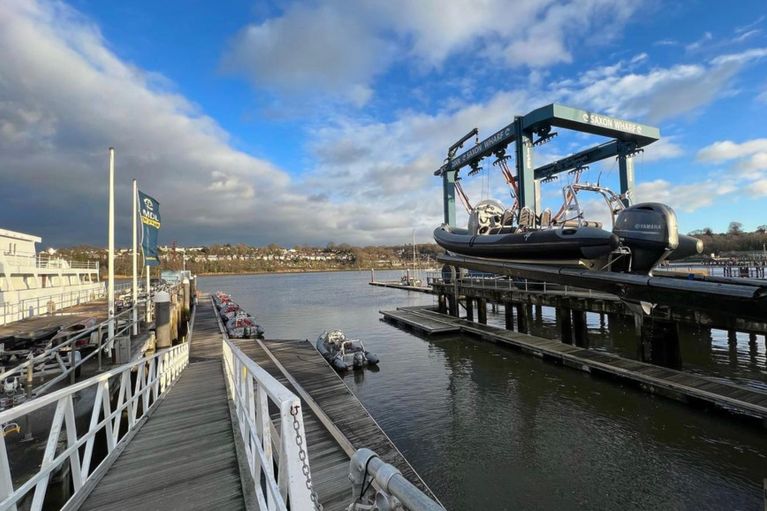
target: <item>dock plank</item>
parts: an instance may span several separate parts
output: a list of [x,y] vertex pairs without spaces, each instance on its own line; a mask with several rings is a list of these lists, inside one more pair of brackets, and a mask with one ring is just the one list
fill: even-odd
[[[407,323],[398,318],[402,313],[407,313],[407,319],[410,323],[421,321],[427,326],[436,321],[454,326],[458,332],[470,334],[485,340],[508,345],[546,358],[558,360],[568,366],[590,372],[598,372],[637,384],[641,387],[654,392],[661,390],[665,396],[685,401],[691,399],[708,403],[727,412],[759,419],[767,427],[767,392],[722,381],[713,378],[628,359],[606,352],[574,347],[556,340],[541,338],[442,314],[432,309],[422,307],[395,311],[381,311],[383,317],[391,317],[394,323]],[[409,325],[427,333],[429,328],[420,328],[416,325]]]
[[221,336],[212,305],[207,299],[198,304],[190,348],[190,364],[184,371],[150,418],[139,431],[81,507],[84,510],[162,510],[245,509],[245,505],[234,441],[221,362]]
[[[324,413],[350,442],[354,449],[365,447],[372,449],[385,461],[397,467],[407,479],[433,498],[432,492],[334,370],[308,341],[263,341],[264,346],[321,408]],[[318,453],[310,441],[308,450],[314,486],[325,509],[346,509],[350,503],[351,491],[348,481],[349,456],[338,444],[335,452]],[[300,395],[263,348],[248,341],[242,341],[237,344],[250,357],[295,393]],[[304,423],[306,429],[318,425],[323,428],[320,421],[304,402]],[[329,455],[337,456],[338,466],[320,470],[319,475],[315,472],[316,464],[325,462],[323,458]],[[329,438],[333,437],[323,429]]]

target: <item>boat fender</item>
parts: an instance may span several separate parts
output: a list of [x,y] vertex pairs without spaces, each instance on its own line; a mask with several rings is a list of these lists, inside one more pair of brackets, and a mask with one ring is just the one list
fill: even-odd
[[367,359],[369,364],[376,365],[379,363],[379,358],[375,354],[368,352],[370,351],[365,351],[365,355]]

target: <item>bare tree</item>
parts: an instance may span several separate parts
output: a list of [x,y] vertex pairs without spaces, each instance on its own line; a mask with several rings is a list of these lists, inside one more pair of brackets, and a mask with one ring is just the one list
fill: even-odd
[[742,223],[734,221],[732,221],[729,225],[728,230],[728,234],[737,235],[741,234],[742,232]]

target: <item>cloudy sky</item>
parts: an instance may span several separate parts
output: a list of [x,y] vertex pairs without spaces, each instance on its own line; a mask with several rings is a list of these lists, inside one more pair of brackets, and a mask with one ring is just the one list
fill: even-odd
[[[106,244],[107,148],[114,145],[117,155],[118,244],[129,243],[131,177],[162,203],[161,242],[188,245],[222,242],[257,244],[403,243],[413,235],[426,242],[441,219],[440,181],[431,174],[443,161],[447,146],[474,126],[486,137],[519,115],[554,101],[660,127],[663,138],[636,159],[637,199],[665,201],[677,210],[683,232],[708,226],[721,231],[734,219],[750,229],[767,222],[767,4],[762,0],[721,3],[702,0],[678,2],[611,0],[327,0],[322,2],[100,1],[0,0],[0,228],[40,234],[45,245]],[[497,169],[488,162],[480,173],[463,181],[473,200],[492,197],[511,204]],[[600,138],[562,132],[556,140],[536,151],[536,165],[601,142]],[[617,164],[611,160],[591,167],[584,179],[617,187]],[[557,208],[564,180],[544,185],[544,205]]]

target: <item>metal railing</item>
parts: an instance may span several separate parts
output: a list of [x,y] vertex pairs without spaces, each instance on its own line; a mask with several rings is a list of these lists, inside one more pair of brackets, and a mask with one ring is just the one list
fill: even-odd
[[[300,399],[253,361],[224,336],[223,341],[223,364],[229,397],[233,402],[247,458],[248,467],[254,483],[260,510],[308,510],[317,508],[316,497],[312,490],[301,404]],[[276,424],[270,417],[269,400],[279,411],[279,419]]]
[[[69,465],[74,498],[99,467],[111,461],[119,454],[122,444],[129,440],[128,434],[142,423],[148,412],[156,406],[159,397],[171,387],[188,363],[189,357],[189,343],[183,343],[135,362],[124,365],[0,413],[0,426],[4,430],[24,416],[38,412],[37,420],[45,407],[56,404],[40,468],[24,482],[17,486],[13,484],[13,476],[5,438],[0,434],[0,511],[15,511],[23,498],[33,491],[31,503],[24,503],[32,511],[38,511],[42,508],[51,477],[59,469]],[[81,435],[77,432],[74,407],[74,397],[83,399],[95,389],[88,430]],[[107,454],[103,460],[94,459],[95,436],[104,431]],[[111,391],[114,384],[119,385],[116,406],[111,406]],[[124,422],[127,429],[123,431],[123,412],[127,417]],[[134,372],[136,376],[133,384],[131,377]],[[61,436],[65,445],[60,448]]]
[[69,260],[43,253],[32,255],[22,255],[5,252],[2,255],[5,263],[20,268],[51,269],[71,269],[90,270],[99,271],[99,261],[79,261]]
[[[405,509],[409,511],[444,511],[443,507],[437,502],[433,500],[405,478],[395,466],[385,463],[373,450],[362,448],[357,450],[350,460],[349,478],[352,483],[352,494],[354,499],[349,507],[349,511],[378,511],[398,509]],[[374,481],[377,488],[375,492],[369,491]]]
[[[455,283],[460,287],[468,287],[484,289],[549,293],[566,296],[575,295],[581,296],[586,295],[590,296],[599,295],[600,293],[594,293],[592,290],[548,282],[531,280],[524,278],[511,278],[489,273],[472,273],[472,275],[457,277]],[[449,278],[444,278],[441,273],[427,274],[427,285],[431,287],[435,284],[444,285],[454,284]]]
[[[65,308],[100,299],[106,297],[107,292],[106,283],[94,282],[92,287],[79,290],[54,292],[42,296],[22,299],[17,303],[4,302],[0,308],[2,315],[1,325],[39,315],[61,313],[60,309]],[[131,282],[116,284],[115,289],[116,296],[131,288]],[[49,302],[53,302],[54,305],[52,309]],[[83,286],[88,284],[79,284]]]
[[[104,332],[108,332],[109,319],[80,331],[74,332],[70,338],[59,344],[48,348],[12,368],[0,373],[0,382],[16,377],[24,377],[30,386],[36,376],[41,377],[47,374],[60,372],[59,375],[32,390],[31,395],[36,396],[41,395],[53,386],[64,379],[94,357],[98,357],[98,370],[101,370],[101,361],[102,353],[110,353],[116,340],[130,335],[130,330],[134,324],[132,317],[133,307],[122,311],[114,316],[115,327],[113,336],[104,338]],[[77,343],[87,338],[90,344],[95,336],[95,350],[84,357],[75,356]],[[69,360],[64,361],[62,354]]]
[[[12,303],[6,302],[2,304],[2,324],[45,314],[54,313],[59,309],[81,304],[101,298],[105,295],[105,289],[103,284],[98,287],[94,286],[88,289],[82,289],[75,291],[63,291],[49,294],[42,296],[22,299],[17,303]],[[50,302],[54,302],[52,308]]]

